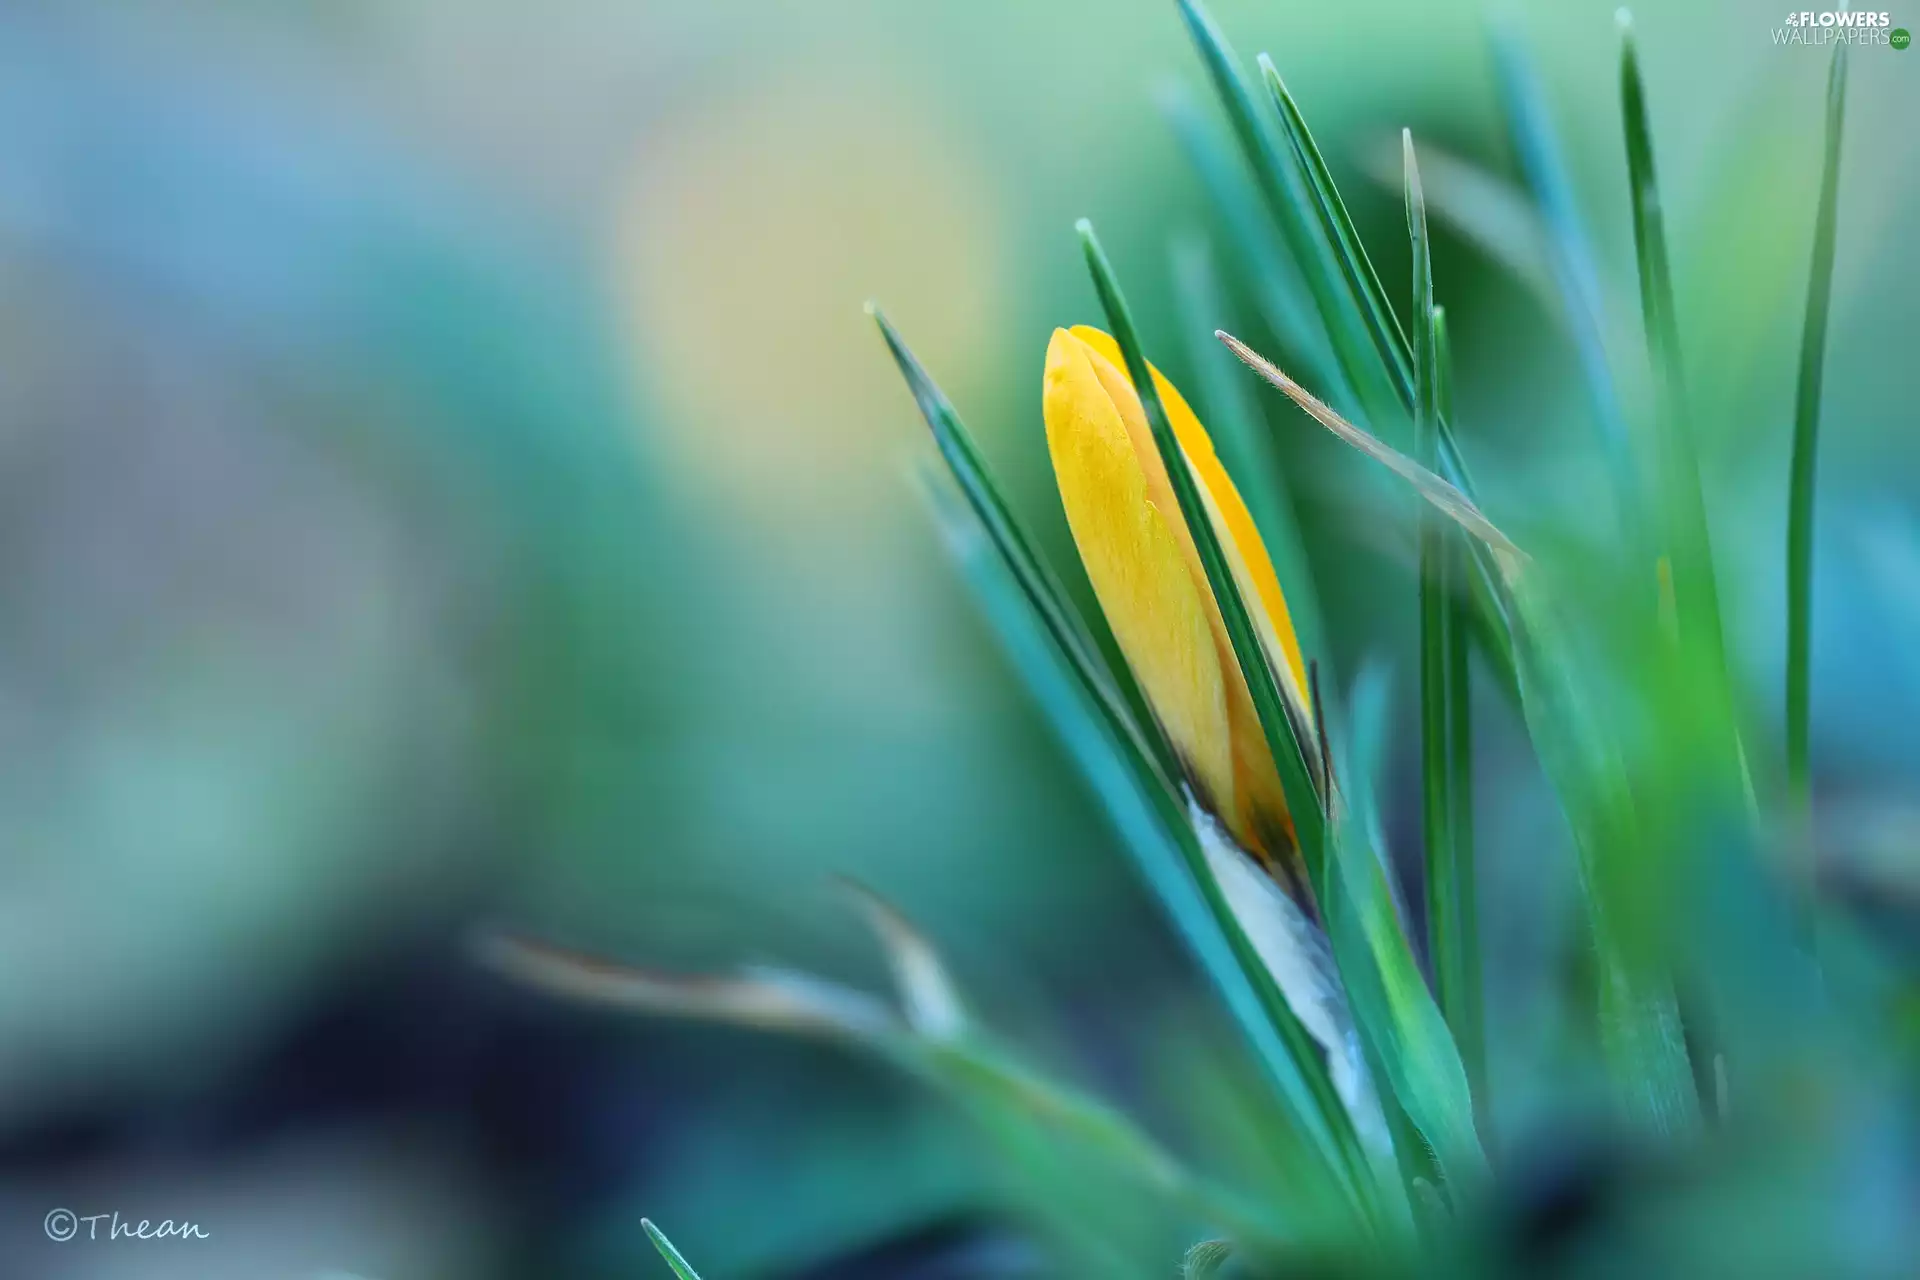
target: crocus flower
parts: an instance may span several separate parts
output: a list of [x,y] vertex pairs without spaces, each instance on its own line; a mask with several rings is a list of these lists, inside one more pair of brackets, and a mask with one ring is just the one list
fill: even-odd
[[[1291,879],[1298,860],[1280,778],[1210,586],[1116,341],[1105,332],[1081,326],[1053,332],[1045,363],[1043,411],[1052,463],[1069,525],[1099,603],[1131,671],[1188,774],[1196,799],[1248,853]],[[1302,713],[1308,707],[1304,663],[1276,572],[1245,504],[1216,455],[1209,436],[1181,394],[1155,369],[1156,388],[1284,696]]]

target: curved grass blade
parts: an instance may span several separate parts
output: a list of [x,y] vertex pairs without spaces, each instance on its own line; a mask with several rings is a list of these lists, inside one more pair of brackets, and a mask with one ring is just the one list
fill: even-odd
[[[1471,800],[1457,794],[1465,762],[1457,758],[1456,718],[1465,715],[1464,660],[1456,666],[1456,650],[1464,658],[1465,635],[1456,631],[1457,614],[1451,585],[1455,537],[1430,508],[1422,517],[1419,539],[1419,658],[1422,758],[1422,811],[1429,953],[1439,1004],[1467,1062],[1471,1081],[1480,1083],[1478,1047],[1479,995],[1473,957],[1478,939],[1467,927],[1474,892],[1471,852],[1456,847],[1461,830],[1455,811]],[[1442,410],[1442,321],[1435,308],[1424,190],[1410,131],[1402,131],[1405,200],[1413,266],[1412,323],[1415,384],[1415,460],[1431,470],[1438,462],[1438,425]]]
[[[665,975],[632,968],[507,937],[487,939],[479,958],[505,975],[564,998],[651,1015],[708,1020],[756,1030],[837,1038],[949,1091],[1001,1122],[1044,1134],[1048,1140],[1067,1139],[1103,1165],[1117,1169],[1205,1221],[1250,1242],[1282,1246],[1291,1235],[1267,1207],[1246,1204],[1239,1196],[1193,1173],[1119,1113],[1093,1097],[1052,1080],[976,1033],[931,1038],[920,1033],[874,998],[807,973],[759,968],[731,977]],[[799,992],[830,1010],[856,1006],[881,1010],[877,1019],[795,1021],[764,1017],[766,1007],[784,1008]],[[648,1233],[679,1275],[693,1274],[659,1232]]]
[[1188,1251],[1183,1260],[1181,1276],[1183,1280],[1220,1280],[1225,1274],[1234,1252],[1230,1242],[1223,1240],[1209,1240],[1196,1243]]
[[1221,331],[1214,334],[1245,364],[1299,405],[1307,414],[1346,443],[1370,457],[1407,481],[1423,498],[1485,545],[1494,555],[1503,580],[1512,581],[1526,561],[1526,555],[1478,509],[1471,499],[1454,484],[1410,459],[1348,421],[1266,359],[1231,334]]
[[651,1015],[707,1020],[774,1032],[856,1041],[883,1041],[898,1029],[898,1021],[885,1004],[861,991],[784,970],[761,970],[726,976],[684,976],[628,967],[511,934],[488,931],[477,935],[471,943],[474,961],[497,974],[555,997]]
[[874,891],[850,879],[840,884],[878,939],[894,977],[901,1010],[909,1029],[928,1041],[948,1041],[960,1038],[970,1029],[964,1003],[936,948],[902,912]]
[[1405,333],[1401,328],[1320,151],[1303,116],[1269,55],[1260,54],[1257,62],[1296,162],[1312,195],[1324,235],[1333,247],[1335,260],[1350,297],[1356,300],[1375,356],[1403,405],[1413,402],[1413,358]]
[[1321,229],[1303,173],[1286,157],[1258,105],[1256,95],[1241,71],[1239,59],[1200,0],[1179,0],[1182,16],[1214,84],[1253,173],[1257,187],[1303,275],[1345,379],[1336,392],[1351,392],[1361,404],[1383,404],[1382,382],[1364,320],[1354,297],[1339,287],[1334,247]]
[[[1548,232],[1524,190],[1475,161],[1429,143],[1422,146],[1422,173],[1430,212],[1476,246],[1483,255],[1504,268],[1533,295],[1550,317],[1561,319],[1562,306],[1549,263]],[[1365,171],[1375,182],[1398,193],[1404,186],[1401,149],[1383,146],[1367,155]]]
[[950,401],[924,369],[876,304],[867,305],[942,455],[966,499],[1008,562],[1024,594],[1069,655],[1077,671],[1090,682],[1097,697],[1121,723],[1131,726],[1142,750],[1169,783],[1182,775],[1171,749],[1159,732],[1142,732],[1133,709],[1145,705],[1137,691],[1122,683],[1100,655],[1099,649],[1053,570],[1036,551],[992,479],[970,435]]
[[1249,506],[1284,587],[1290,614],[1304,653],[1325,661],[1329,652],[1317,590],[1277,451],[1249,386],[1227,353],[1208,339],[1228,310],[1207,240],[1197,234],[1177,242],[1172,253],[1176,307],[1204,414],[1220,451]]
[[1844,45],[1836,45],[1829,75],[1826,110],[1824,159],[1800,358],[1790,478],[1787,563],[1786,755],[1789,792],[1795,806],[1803,815],[1810,806],[1809,746],[1810,730],[1810,632],[1813,528],[1818,435],[1836,239],[1838,188],[1845,109],[1847,66]]
[[1038,603],[1046,595],[1059,600],[1044,562],[1034,554],[986,471],[979,466],[953,408],[877,310],[875,316],[937,437],[947,433],[957,446],[944,455],[965,500],[964,507],[941,483],[927,486],[959,558],[1020,667],[1115,820],[1142,871],[1215,981],[1276,1088],[1324,1159],[1325,1169],[1353,1204],[1365,1206],[1370,1192],[1356,1134],[1311,1037],[1298,1020],[1242,928],[1213,875],[1187,815],[1160,734],[1146,732],[1116,690],[1115,680],[1076,622]]
[[1649,1133],[1672,1137],[1691,1135],[1699,1124],[1699,1101],[1671,978],[1630,927],[1637,913],[1629,871],[1644,855],[1648,841],[1624,760],[1596,709],[1603,701],[1572,654],[1552,599],[1530,582],[1521,582],[1512,593],[1511,606],[1516,619],[1515,664],[1521,708],[1534,751],[1568,821],[1578,859],[1582,900],[1593,939],[1598,982],[1601,1041],[1616,1091],[1627,1115]]
[[[1237,923],[1182,812],[1168,802],[1166,789],[1143,782],[1138,750],[1102,709],[1066,654],[1032,610],[977,519],[938,477],[927,477],[926,491],[962,572],[1015,665],[1114,824],[1142,876],[1216,986],[1276,1088],[1283,1104],[1317,1159],[1304,1185],[1317,1187],[1329,1176],[1343,1186],[1345,1160],[1326,1115],[1339,1101],[1314,1046]],[[1283,1165],[1299,1167],[1291,1142],[1280,1151]]]
[[1413,1180],[1430,1175],[1425,1156],[1444,1181],[1456,1207],[1478,1200],[1489,1172],[1475,1127],[1472,1093],[1455,1041],[1424,980],[1394,904],[1380,850],[1374,786],[1388,723],[1386,681],[1380,668],[1369,665],[1357,680],[1351,697],[1352,739],[1344,760],[1343,792],[1349,803],[1339,820],[1334,843],[1329,926],[1363,1033],[1370,1042],[1375,1069],[1427,1149],[1423,1153],[1397,1138],[1396,1151],[1413,1200],[1420,1202]]
[[1633,804],[1622,761],[1601,733],[1591,691],[1584,688],[1547,603],[1523,572],[1525,557],[1452,485],[1345,421],[1244,344],[1224,333],[1216,335],[1248,364],[1341,438],[1409,480],[1423,496],[1486,544],[1500,572],[1503,616],[1511,619],[1511,674],[1531,739],[1571,825],[1581,860],[1584,894],[1602,966],[1603,1030],[1616,1075],[1634,1110],[1658,1132],[1684,1132],[1697,1122],[1698,1110],[1670,984],[1660,975],[1646,972],[1622,951],[1606,871],[1622,852],[1630,854],[1643,843],[1632,827]]
[[1544,96],[1517,34],[1503,25],[1490,31],[1496,72],[1511,141],[1539,209],[1544,230],[1543,244],[1561,302],[1560,313],[1570,332],[1606,448],[1615,487],[1622,533],[1631,540],[1642,526],[1639,473],[1607,351],[1607,311],[1591,242],[1582,222],[1567,169],[1550,124]]
[[[1449,948],[1452,963],[1442,983],[1441,1001],[1461,1051],[1476,1104],[1476,1116],[1483,1120],[1487,1095],[1483,981],[1479,929],[1477,860],[1475,850],[1472,691],[1469,644],[1470,610],[1457,592],[1462,566],[1457,543],[1442,560],[1440,593],[1447,602],[1446,685],[1447,724],[1446,763],[1447,816],[1451,825],[1446,847],[1453,862],[1445,878],[1452,893],[1445,904],[1458,945]],[[1432,309],[1436,409],[1441,417],[1450,419],[1453,411],[1451,346],[1444,309],[1437,306]],[[1430,927],[1435,914],[1430,904]]]
[[666,1236],[651,1220],[642,1217],[641,1226],[657,1250],[667,1263],[678,1280],[700,1280],[699,1276]]
[[1676,617],[1683,645],[1710,663],[1725,706],[1731,707],[1730,690],[1726,689],[1725,648],[1700,471],[1687,418],[1687,399],[1662,201],[1656,172],[1646,95],[1629,13],[1621,9],[1621,86],[1633,223],[1644,320],[1655,384],[1662,529],[1671,566]]
[[1090,222],[1082,218],[1077,227],[1090,271],[1114,336],[1126,360],[1129,375],[1140,395],[1149,425],[1230,638],[1233,652],[1246,680],[1269,749],[1278,769],[1303,860],[1313,885],[1318,886],[1324,859],[1326,830],[1325,800],[1319,792],[1310,725],[1303,724],[1279,689],[1204,502],[1167,418],[1123,294]]
[[1236,264],[1243,269],[1260,316],[1289,357],[1311,372],[1318,385],[1326,386],[1334,402],[1350,406],[1354,400],[1317,308],[1295,260],[1278,241],[1270,221],[1261,215],[1257,195],[1240,167],[1240,158],[1232,153],[1186,91],[1175,85],[1161,95],[1161,106],[1226,231]]

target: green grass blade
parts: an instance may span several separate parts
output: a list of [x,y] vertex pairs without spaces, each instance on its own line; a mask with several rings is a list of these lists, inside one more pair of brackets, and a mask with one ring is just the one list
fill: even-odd
[[1278,685],[1202,498],[1157,392],[1127,303],[1090,222],[1083,219],[1077,224],[1089,269],[1116,341],[1125,357],[1127,370],[1141,398],[1146,417],[1228,633],[1233,653],[1245,677],[1261,727],[1279,772],[1305,866],[1312,883],[1318,887],[1325,856],[1326,821],[1312,760],[1316,747],[1308,724],[1298,723]]
[[1276,569],[1303,652],[1326,666],[1329,652],[1318,593],[1273,437],[1235,360],[1210,336],[1229,314],[1207,241],[1198,235],[1177,242],[1172,257],[1179,331],[1187,338],[1187,357],[1194,371],[1201,416],[1213,435],[1218,451],[1245,498]]
[[1341,814],[1331,855],[1329,929],[1376,1077],[1417,1131],[1426,1151],[1408,1150],[1408,1142],[1396,1138],[1396,1147],[1411,1198],[1420,1202],[1414,1179],[1439,1173],[1457,1205],[1477,1199],[1487,1180],[1487,1166],[1475,1127],[1471,1091],[1456,1044],[1420,970],[1395,906],[1378,843],[1374,780],[1379,771],[1389,718],[1386,681],[1380,668],[1370,665],[1356,682],[1351,698],[1352,730],[1342,774],[1347,805]]
[[1007,560],[1022,590],[1103,704],[1121,721],[1132,726],[1142,751],[1155,763],[1165,780],[1182,776],[1170,747],[1158,732],[1141,732],[1124,691],[1048,563],[1038,554],[989,474],[971,437],[953,406],[876,305],[868,308],[963,494]]
[[1543,93],[1516,32],[1497,25],[1491,35],[1497,79],[1512,144],[1541,214],[1544,246],[1567,326],[1596,415],[1613,478],[1622,534],[1634,539],[1642,525],[1639,474],[1607,351],[1605,302],[1591,241],[1581,220],[1571,181],[1549,120]]
[[1230,1242],[1223,1240],[1209,1240],[1196,1243],[1188,1251],[1183,1261],[1181,1276],[1182,1280],[1222,1280],[1233,1257],[1233,1250]]
[[1787,563],[1786,756],[1790,797],[1803,814],[1810,803],[1809,749],[1810,729],[1810,634],[1813,528],[1818,434],[1836,238],[1838,188],[1845,109],[1847,66],[1844,45],[1836,45],[1829,76],[1823,167],[1799,367],[1790,479]]
[[[1261,54],[1260,65],[1270,97],[1281,118],[1293,161],[1295,184],[1305,191],[1320,227],[1320,242],[1330,246],[1339,289],[1328,289],[1341,295],[1346,308],[1358,313],[1370,356],[1371,376],[1354,378],[1360,387],[1385,387],[1389,394],[1378,398],[1374,413],[1391,417],[1393,402],[1410,415],[1414,409],[1413,353],[1361,242],[1344,200],[1300,111],[1270,58]],[[1470,496],[1475,490],[1448,421],[1439,421],[1439,473]]]
[[678,1280],[699,1280],[699,1276],[662,1231],[648,1219],[642,1218],[641,1226],[659,1253],[666,1261]]
[[1142,729],[1106,666],[1003,501],[991,475],[980,464],[954,409],[877,308],[875,317],[964,497],[964,516],[939,486],[929,486],[948,532],[962,531],[955,548],[1003,639],[1126,838],[1128,849],[1215,981],[1265,1069],[1352,1203],[1364,1204],[1369,1191],[1356,1135],[1312,1037],[1301,1024],[1244,931],[1213,875],[1176,789],[1177,768],[1163,762],[1164,739]]
[[[1213,1229],[1226,1231],[1256,1254],[1283,1253],[1294,1236],[1289,1223],[1275,1219],[1280,1206],[1249,1202],[1236,1192],[1194,1172],[1161,1147],[1124,1114],[1097,1098],[1051,1079],[990,1041],[973,1038],[950,1042],[925,1042],[916,1064],[934,1080],[992,1119],[1003,1118],[1055,1142],[1064,1142],[1106,1168],[1122,1169],[1160,1198]],[[1299,1204],[1284,1207],[1297,1212]]]
[[1261,110],[1254,90],[1243,75],[1239,59],[1200,0],[1179,0],[1182,16],[1199,51],[1249,163],[1257,187],[1303,275],[1344,376],[1344,385],[1329,389],[1338,399],[1350,392],[1362,404],[1383,404],[1381,378],[1357,299],[1340,287],[1333,247],[1322,232],[1303,173],[1288,158]]
[[[1256,953],[1207,866],[1206,857],[1178,801],[1143,758],[1137,736],[1115,721],[1111,708],[1102,706],[1069,654],[1029,604],[1008,563],[977,518],[945,485],[930,480],[926,489],[962,571],[1011,658],[1115,826],[1141,874],[1219,990],[1294,1121],[1321,1162],[1310,1184],[1329,1178],[1352,1196],[1352,1131],[1312,1037],[1299,1022]],[[1298,1165],[1289,1147],[1280,1154],[1287,1165]]]
[[[1456,848],[1459,766],[1454,720],[1459,714],[1455,652],[1464,646],[1465,634],[1456,634],[1451,565],[1457,539],[1430,508],[1422,512],[1419,537],[1419,658],[1422,761],[1422,813],[1429,950],[1440,1008],[1469,1062],[1478,1056],[1464,1050],[1478,1021],[1478,996],[1471,975],[1477,938],[1467,931],[1466,902],[1473,894],[1471,856]],[[1406,208],[1413,264],[1412,323],[1415,389],[1415,459],[1428,468],[1437,467],[1442,375],[1441,320],[1436,313],[1424,192],[1410,132],[1403,132],[1403,164]]]
[[1270,57],[1262,53],[1257,62],[1298,168],[1313,199],[1323,234],[1331,245],[1348,295],[1357,302],[1369,342],[1382,370],[1403,405],[1411,405],[1414,389],[1413,354],[1321,153],[1299,109]]
[[[1487,1095],[1483,979],[1479,928],[1477,860],[1475,850],[1473,717],[1469,635],[1471,608],[1459,593],[1462,564],[1457,543],[1441,563],[1449,626],[1446,648],[1447,722],[1447,813],[1452,825],[1448,845],[1451,858],[1452,915],[1459,944],[1455,950],[1451,991],[1442,990],[1443,1006],[1457,1039],[1478,1109],[1475,1114],[1483,1119]],[[1444,309],[1437,306],[1432,311],[1435,367],[1435,404],[1440,417],[1451,419],[1453,412],[1451,344]]]
[[1725,649],[1700,472],[1691,437],[1678,325],[1660,189],[1656,172],[1645,88],[1629,15],[1621,10],[1621,86],[1632,213],[1644,321],[1655,383],[1661,519],[1672,579],[1676,615],[1684,647],[1712,666],[1725,696]]
[[1605,701],[1568,643],[1555,601],[1531,582],[1516,583],[1509,602],[1516,624],[1514,653],[1521,708],[1535,753],[1568,821],[1577,855],[1582,898],[1593,939],[1599,992],[1600,1038],[1617,1094],[1628,1119],[1648,1133],[1673,1137],[1693,1134],[1699,1124],[1699,1103],[1671,979],[1632,928],[1645,909],[1633,899],[1632,869],[1646,857],[1646,827],[1618,744],[1607,732],[1598,709]]
[[1189,93],[1175,87],[1162,95],[1162,106],[1177,140],[1207,192],[1263,320],[1284,351],[1324,387],[1335,402],[1351,408],[1354,400],[1312,297],[1296,263],[1279,242],[1237,155],[1233,154]]

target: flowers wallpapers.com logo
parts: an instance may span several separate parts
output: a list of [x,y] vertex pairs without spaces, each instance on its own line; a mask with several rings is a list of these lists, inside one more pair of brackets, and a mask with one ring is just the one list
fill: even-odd
[[1878,45],[1903,50],[1910,45],[1910,34],[1905,28],[1893,28],[1890,13],[1884,11],[1797,11],[1788,14],[1784,24],[1771,32],[1775,45],[1806,45],[1823,47],[1838,44]]

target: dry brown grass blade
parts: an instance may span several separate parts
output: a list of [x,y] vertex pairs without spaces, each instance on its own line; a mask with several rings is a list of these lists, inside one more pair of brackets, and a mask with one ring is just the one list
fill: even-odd
[[1377,461],[1408,482],[1425,500],[1489,547],[1507,580],[1511,583],[1527,560],[1525,553],[1481,512],[1460,489],[1351,423],[1246,344],[1224,331],[1216,331],[1216,337],[1250,368],[1289,397],[1307,413],[1344,442]]
[[680,976],[633,968],[501,932],[484,931],[472,943],[473,956],[483,966],[530,987],[566,999],[647,1014],[695,1018],[769,1030],[861,1039],[890,1034],[900,1027],[890,1010],[880,1001],[864,993],[791,971],[755,970],[729,976]]

